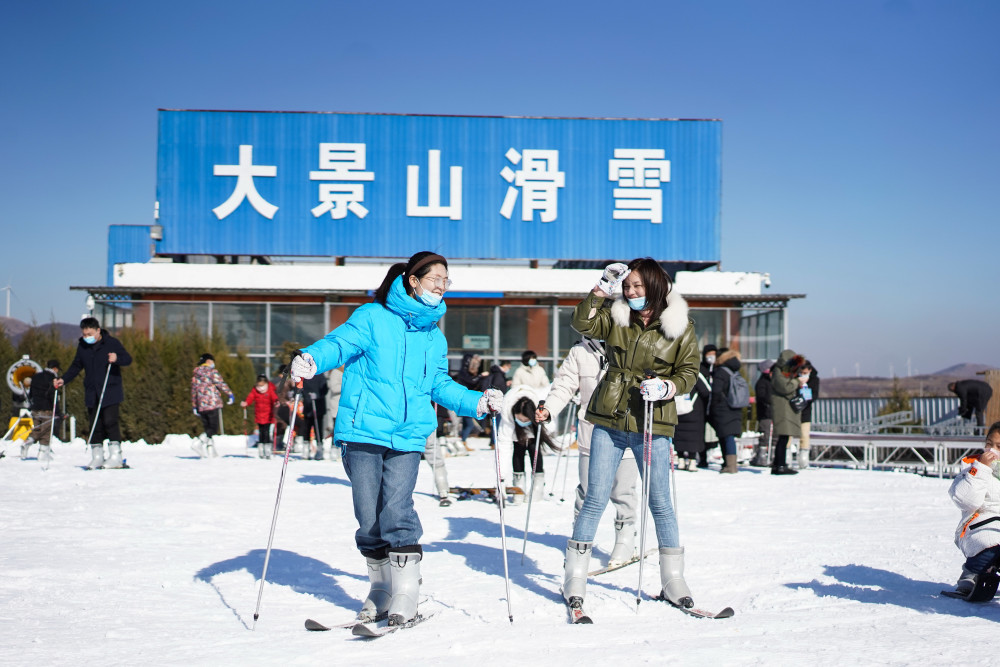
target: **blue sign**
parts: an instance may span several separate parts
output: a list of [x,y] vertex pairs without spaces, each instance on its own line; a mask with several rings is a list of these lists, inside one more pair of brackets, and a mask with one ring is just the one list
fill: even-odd
[[651,255],[662,261],[718,262],[720,258],[721,122],[712,120],[626,120],[160,110],[156,198],[164,237],[156,246],[159,254],[210,254],[304,256],[405,257],[427,248],[453,258],[519,258],[593,260]]

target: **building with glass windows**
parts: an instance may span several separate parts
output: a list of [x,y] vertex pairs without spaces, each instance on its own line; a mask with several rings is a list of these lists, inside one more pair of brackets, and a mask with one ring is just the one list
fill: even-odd
[[158,331],[191,325],[222,334],[232,348],[246,352],[262,372],[272,372],[287,344],[309,344],[346,320],[355,307],[369,301],[391,263],[425,249],[447,256],[454,285],[445,297],[448,310],[440,325],[449,341],[449,356],[457,361],[466,350],[494,359],[519,359],[523,350],[533,349],[549,372],[579,338],[569,325],[572,308],[593,286],[606,263],[651,255],[664,266],[688,301],[701,343],[740,349],[746,362],[775,357],[788,343],[788,302],[803,295],[769,293],[769,274],[719,271],[721,236],[721,120],[476,117],[381,114],[159,110],[156,211],[154,225],[110,227],[107,285],[75,287],[86,291],[94,314],[107,328],[136,327],[155,337]]

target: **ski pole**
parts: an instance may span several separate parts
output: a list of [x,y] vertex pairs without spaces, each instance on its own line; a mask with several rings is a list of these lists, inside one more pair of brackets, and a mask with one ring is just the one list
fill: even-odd
[[503,559],[507,606],[509,621],[513,623],[510,594],[510,582],[507,553],[504,515],[505,499],[502,475],[497,419],[497,413],[491,411],[492,427],[492,436],[494,443],[497,486],[497,498],[500,516],[501,544]]
[[[553,476],[552,491],[549,492],[549,497],[554,497],[554,489],[557,483],[559,472],[562,462],[563,456],[566,456],[568,466],[568,451],[571,443],[567,443],[559,452],[557,458],[556,467]],[[560,435],[566,435],[569,431],[569,426],[571,413],[575,411],[572,408],[573,404],[571,401],[566,409],[567,409],[566,415],[563,422],[563,428]]]
[[[561,491],[560,502],[564,502],[565,500],[569,466],[568,456],[568,452],[567,450],[566,459],[566,464],[563,470],[563,481]],[[579,433],[579,417],[577,420],[577,433]]]
[[242,415],[243,419],[242,423],[243,429],[243,433],[245,440],[245,453],[248,458],[250,456],[249,451],[249,439],[247,431],[247,416],[246,409],[245,405],[242,409]]
[[772,449],[773,427],[773,419],[772,422],[769,426],[769,429],[767,443],[767,454],[766,463],[768,466],[771,465],[772,455]]
[[112,364],[109,363],[107,369],[98,404],[95,413],[90,433],[87,441],[87,445],[90,445],[99,417],[102,406],[106,388]]
[[276,524],[281,498],[292,442],[297,409],[301,397],[302,381],[298,380],[295,384],[294,391],[294,401],[290,416],[290,423],[286,433],[286,444],[284,458],[270,530],[261,579],[256,608],[253,617],[254,623],[252,629],[254,629],[259,616],[263,590],[266,582],[266,577]]
[[[653,408],[652,401],[644,401],[643,450],[643,484],[641,504],[641,511],[639,576],[636,594],[636,612],[641,601],[642,582],[645,557],[645,542],[651,473],[652,445],[652,424]],[[647,379],[654,377],[652,371],[647,369],[645,373]]]
[[54,436],[54,430],[56,419],[56,409],[58,406],[58,388],[55,388],[53,396],[53,405],[51,421],[50,428],[50,444],[51,446],[51,441]]
[[[535,424],[537,429],[536,436],[535,450],[533,455],[532,472],[532,478],[530,488],[522,548],[521,560],[522,567],[524,563],[532,503],[534,495],[535,478],[536,478],[539,453],[541,445],[541,437],[543,425],[536,421]],[[540,400],[538,406],[539,409],[544,408],[545,400]]]

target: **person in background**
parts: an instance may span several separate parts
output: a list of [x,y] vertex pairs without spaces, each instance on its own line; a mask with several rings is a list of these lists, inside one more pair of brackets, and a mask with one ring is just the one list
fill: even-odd
[[[546,446],[551,450],[559,449],[543,425],[537,418],[536,402],[532,397],[533,390],[527,384],[515,387],[505,396],[504,405],[501,412],[507,424],[501,427],[501,437],[509,438],[512,445],[512,455],[513,485],[521,490],[524,494],[515,494],[512,504],[521,504],[530,489],[533,501],[540,501],[544,493],[544,459],[541,452],[536,450],[536,441],[541,448]],[[530,469],[533,475],[528,486],[526,478],[526,469]],[[524,461],[527,456],[527,467]]]
[[724,461],[720,473],[733,474],[738,472],[736,445],[736,438],[742,433],[742,420],[743,408],[730,407],[728,400],[730,385],[735,375],[740,373],[741,359],[738,350],[728,350],[719,355],[713,371],[712,388],[709,420],[718,437],[723,449]]
[[546,390],[549,384],[549,380],[545,370],[542,366],[538,364],[536,353],[531,350],[527,350],[522,353],[522,364],[514,373],[511,383],[512,387],[526,385],[537,390]]
[[960,401],[959,412],[960,417],[967,420],[975,419],[978,427],[985,427],[985,411],[993,393],[992,387],[984,381],[971,379],[948,383],[948,389],[957,395]]
[[[698,453],[698,459],[697,468],[708,469],[708,450],[713,448],[718,445],[718,439],[716,434],[710,423],[711,407],[710,403],[706,407],[705,417],[706,423],[703,441],[705,445]],[[705,344],[702,349],[702,358],[700,364],[699,371],[711,384],[718,351],[717,345],[712,344]]]
[[[706,452],[706,425],[711,399],[712,381],[699,370],[698,378],[693,389],[685,396],[674,399],[678,407],[678,422],[674,432],[674,448],[678,457],[678,469],[693,472],[698,472],[697,459]],[[689,412],[681,412],[680,405],[685,402],[690,406]]]
[[808,390],[807,395],[809,396],[801,413],[801,434],[797,462],[799,470],[807,470],[810,466],[810,442],[812,411],[814,401],[819,398],[820,382],[816,368],[807,359],[805,386]]
[[990,567],[996,568],[1000,562],[1000,422],[995,422],[988,429],[983,451],[980,455],[963,458],[961,472],[956,476],[949,490],[949,495],[961,512],[961,519],[955,531],[955,543],[966,558],[961,577],[956,586],[956,592],[963,595],[969,595],[975,587],[978,578]]
[[[342,387],[343,372],[341,368],[336,368],[326,372],[328,390],[325,401],[326,405],[326,412],[324,418],[324,432],[332,435],[335,431],[335,427]],[[331,436],[330,456],[330,460],[335,461],[341,460],[341,448]]]
[[771,464],[768,458],[769,449],[774,443],[774,434],[771,399],[772,390],[771,377],[771,369],[774,364],[774,360],[764,360],[758,363],[759,376],[755,384],[755,401],[757,421],[757,430],[760,434],[750,465],[756,467],[767,467]]
[[254,419],[258,429],[258,458],[270,458],[272,449],[272,427],[275,423],[275,411],[278,404],[278,398],[275,387],[264,374],[258,374],[254,387],[240,404],[243,408],[253,404]]
[[56,418],[55,391],[54,382],[58,377],[60,363],[56,360],[48,360],[45,370],[31,377],[31,383],[27,393],[31,408],[31,417],[34,428],[21,449],[21,459],[27,458],[29,448],[35,441],[39,443],[38,461],[45,467],[51,462],[52,457],[50,441],[53,426],[53,422]]
[[[82,336],[79,340],[75,357],[64,377],[53,380],[53,387],[57,389],[71,382],[80,372],[84,372],[85,403],[93,430],[93,436],[90,442],[92,457],[86,468],[90,469],[126,467],[121,449],[121,434],[119,422],[119,406],[124,400],[121,372],[121,368],[131,364],[132,358],[119,341],[102,328],[96,318],[86,317],[80,323]],[[105,461],[103,439],[109,439],[108,449],[109,457]]]
[[[463,386],[471,390],[476,390],[480,379],[480,371],[482,359],[478,353],[463,353],[461,364],[455,376],[455,380]],[[472,416],[463,416],[461,420],[460,438],[463,446],[468,452],[473,450],[468,444],[467,440],[473,432],[480,432],[484,430]]]
[[797,474],[796,470],[788,466],[786,462],[787,445],[791,437],[799,437],[801,433],[800,402],[799,389],[806,384],[808,377],[806,373],[807,360],[790,349],[783,351],[771,369],[772,393],[772,419],[777,442],[771,469],[771,475],[790,475]]
[[218,456],[213,443],[214,436],[218,434],[220,422],[220,414],[223,406],[222,395],[227,395],[227,405],[234,403],[234,395],[215,366],[214,355],[205,352],[199,359],[199,364],[193,371],[191,382],[191,397],[194,413],[202,421],[203,433],[190,445],[200,458],[207,456],[214,457]]
[[[536,410],[536,420],[547,421],[568,406],[576,407],[572,397],[579,391],[578,425],[577,432],[579,485],[575,489],[574,522],[582,507],[587,491],[591,441],[594,425],[586,419],[586,408],[608,365],[607,355],[601,341],[585,337],[572,347],[555,374],[544,405]],[[615,544],[610,554],[608,566],[614,567],[630,560],[635,556],[636,520],[639,500],[636,488],[638,469],[631,449],[627,449],[615,475],[611,490],[610,500],[615,509]]]
[[310,443],[304,453],[307,459],[324,460],[324,435],[323,426],[325,418],[326,404],[326,396],[328,392],[327,378],[325,374],[318,374],[303,382],[303,390],[302,401],[304,405],[304,417],[310,429],[314,431],[315,441],[315,451]]
[[477,388],[480,391],[485,391],[490,388],[499,390],[503,393],[507,392],[512,383],[507,377],[511,367],[511,360],[503,360],[498,364],[491,365],[489,373],[480,376]]

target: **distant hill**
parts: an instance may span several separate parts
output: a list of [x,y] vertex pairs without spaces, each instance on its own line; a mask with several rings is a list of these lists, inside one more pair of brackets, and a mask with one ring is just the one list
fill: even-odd
[[[0,316],[0,322],[8,338],[15,347],[27,331],[33,326],[15,318],[9,318],[4,316]],[[78,323],[73,324],[56,322],[54,325],[59,332],[61,340],[65,343],[72,343],[78,340],[80,336],[80,329]],[[53,326],[52,322],[35,325],[39,328],[46,328]]]
[[[898,378],[901,388],[913,397],[954,396],[946,387],[949,383],[965,379],[985,379],[979,372],[996,369],[987,365],[964,363],[955,365],[932,374],[927,374]],[[830,398],[856,398],[881,397],[889,395],[892,391],[894,379],[885,377],[821,377],[821,397]]]

